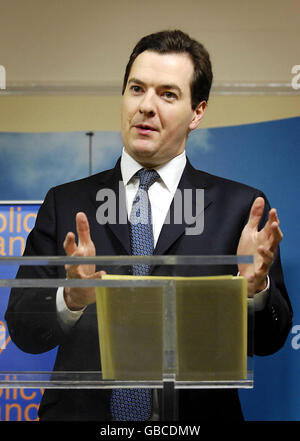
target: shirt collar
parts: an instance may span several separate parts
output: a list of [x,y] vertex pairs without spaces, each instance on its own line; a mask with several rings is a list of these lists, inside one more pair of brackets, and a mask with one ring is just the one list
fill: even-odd
[[[154,167],[159,174],[161,179],[169,191],[174,191],[177,187],[182,174],[186,164],[186,155],[184,150],[182,153],[161,166]],[[121,165],[120,163],[122,177],[125,187],[132,178],[142,166],[126,152],[124,148],[123,149],[121,159]]]
[[126,152],[124,148],[123,149],[121,158],[121,162],[120,164],[122,177],[125,187],[137,172],[139,170],[142,168],[141,164],[140,164],[136,161]]

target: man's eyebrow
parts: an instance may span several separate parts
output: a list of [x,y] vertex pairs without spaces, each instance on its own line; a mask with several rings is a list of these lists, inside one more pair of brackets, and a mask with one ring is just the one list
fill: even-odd
[[[180,88],[180,87],[175,84],[162,84],[158,86],[160,87],[159,88],[166,90],[176,90],[181,96],[182,92]],[[143,81],[133,77],[128,80],[128,83],[133,83],[143,86],[147,85]]]
[[138,79],[133,77],[134,78],[130,78],[128,81],[128,83],[133,83],[145,86],[145,83],[142,81]]

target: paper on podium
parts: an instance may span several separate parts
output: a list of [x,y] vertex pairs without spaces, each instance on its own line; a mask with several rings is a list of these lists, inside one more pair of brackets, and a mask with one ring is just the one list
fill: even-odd
[[[176,288],[176,341],[177,345],[176,380],[183,381],[212,381],[241,380],[247,378],[247,283],[245,278],[229,276],[203,277],[118,276],[113,275],[104,275],[103,280],[174,280]],[[163,372],[163,287],[158,286],[143,287],[98,287],[96,297],[102,372],[103,379],[126,380],[161,380]]]

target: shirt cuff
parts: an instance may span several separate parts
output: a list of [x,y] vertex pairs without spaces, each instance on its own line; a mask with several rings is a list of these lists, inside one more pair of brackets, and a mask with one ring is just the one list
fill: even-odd
[[[254,306],[255,311],[260,311],[264,309],[266,305],[268,298],[269,291],[270,285],[270,280],[268,275],[267,278],[267,285],[265,289],[255,294],[253,298]],[[238,272],[237,276],[240,276],[240,273]]]
[[260,311],[264,309],[266,305],[268,298],[269,291],[270,285],[270,280],[268,275],[267,278],[267,285],[265,289],[259,292],[254,295],[254,307],[255,311]]
[[56,306],[59,320],[62,327],[62,328],[66,331],[70,330],[73,325],[78,321],[82,314],[85,308],[81,310],[77,311],[73,311],[68,308],[65,302],[64,295],[64,289],[63,287],[59,287],[57,291],[56,300]]

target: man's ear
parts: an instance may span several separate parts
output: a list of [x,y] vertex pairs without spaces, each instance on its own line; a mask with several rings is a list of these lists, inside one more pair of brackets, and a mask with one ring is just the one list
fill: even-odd
[[194,115],[192,120],[189,126],[190,131],[191,131],[197,128],[200,122],[204,115],[207,104],[207,102],[205,101],[201,101],[197,106],[194,111]]

